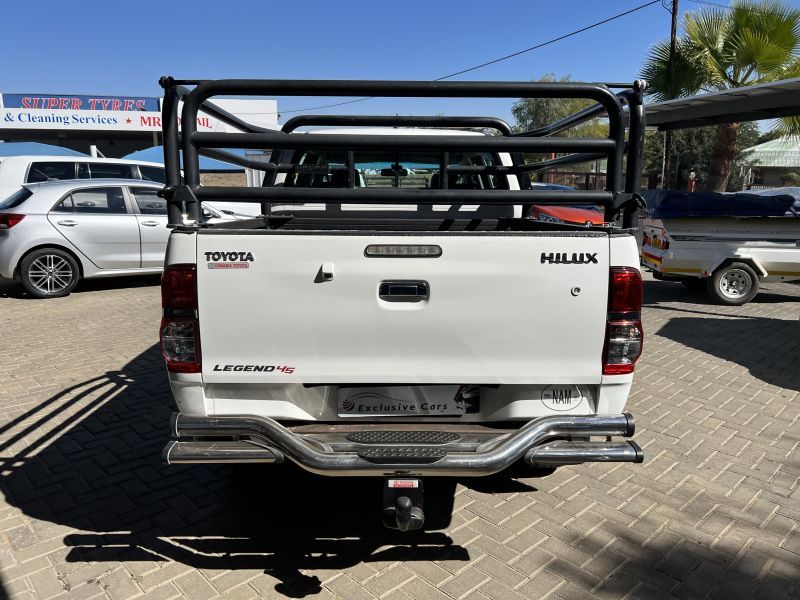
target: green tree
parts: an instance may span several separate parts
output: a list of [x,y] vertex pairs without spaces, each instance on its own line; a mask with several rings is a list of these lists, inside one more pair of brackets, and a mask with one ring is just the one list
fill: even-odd
[[[545,126],[575,113],[594,104],[594,101],[577,98],[524,98],[516,101],[512,107],[512,114],[515,120],[514,130],[519,131],[525,131]],[[557,134],[561,136],[581,137],[608,136],[608,128],[603,119],[595,119]],[[547,82],[570,82],[574,81],[569,74],[558,78],[551,72],[534,81]]]
[[[698,189],[709,189],[708,182],[710,175],[710,166],[720,126],[712,126],[673,131],[671,171],[666,180],[681,189],[686,189],[690,172],[695,171]],[[743,178],[751,164],[744,151],[759,143],[759,133],[757,125],[751,121],[740,124],[730,176],[725,191],[737,191],[742,189]],[[646,132],[643,156],[643,174],[649,176],[658,175],[662,170],[663,132]]]
[[[678,97],[723,90],[800,76],[800,11],[790,7],[780,0],[734,0],[730,9],[719,7],[704,7],[698,11],[685,13],[683,20],[683,33],[676,45],[674,91]],[[709,171],[704,189],[720,191],[725,190],[734,167],[741,126],[738,122],[716,126],[713,148],[709,157]],[[670,93],[669,40],[661,40],[652,47],[642,70],[642,76],[648,81],[650,95],[656,100],[667,99]],[[784,134],[800,132],[800,119],[782,119],[777,129]]]

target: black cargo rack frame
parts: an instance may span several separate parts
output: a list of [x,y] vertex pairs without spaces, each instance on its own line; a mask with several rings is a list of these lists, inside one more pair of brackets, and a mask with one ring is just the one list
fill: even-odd
[[[270,214],[272,203],[288,204],[310,202],[361,204],[379,203],[430,205],[462,204],[533,205],[587,204],[603,206],[606,222],[620,219],[624,229],[634,225],[638,217],[642,154],[645,127],[643,97],[647,85],[641,79],[629,84],[538,82],[455,82],[339,80],[179,80],[166,76],[158,81],[164,90],[162,121],[166,183],[161,193],[168,203],[169,226],[202,225],[200,205],[205,199],[260,203],[264,215]],[[577,98],[591,100],[597,104],[544,127],[515,134],[501,118],[485,117],[304,115],[292,118],[279,131],[250,124],[213,104],[210,99],[219,96],[340,96],[458,98]],[[606,190],[449,190],[447,172],[523,174],[605,158],[607,163]],[[353,152],[359,150],[423,150],[440,155],[439,189],[356,188]],[[343,150],[347,157],[347,188],[275,187],[276,174],[288,172],[297,165],[281,160],[288,150]],[[296,128],[309,125],[336,125],[410,127],[477,127],[497,129],[499,136],[423,135],[291,134]],[[199,155],[266,172],[263,187],[200,186]],[[509,152],[513,159],[513,166],[450,166],[449,151]],[[608,118],[608,136],[591,138],[557,137],[553,135],[602,115]],[[239,130],[241,133],[197,132],[197,117],[200,110]],[[225,150],[232,148],[272,150],[272,160],[266,164]],[[565,155],[525,164],[522,153],[556,153]],[[181,100],[183,104],[180,120],[177,112]],[[181,153],[184,161],[183,178],[181,174]],[[619,93],[612,93],[611,88],[623,88]]]

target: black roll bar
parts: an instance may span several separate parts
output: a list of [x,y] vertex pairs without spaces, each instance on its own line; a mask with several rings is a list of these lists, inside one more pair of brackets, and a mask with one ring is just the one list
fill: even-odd
[[329,202],[355,204],[386,202],[396,204],[402,203],[419,204],[514,204],[527,205],[540,204],[545,205],[576,204],[596,205],[612,202],[618,193],[599,190],[579,190],[575,191],[547,190],[532,192],[525,190],[483,190],[391,188],[360,188],[356,189],[340,188],[260,187],[216,187],[202,186],[193,192],[198,201],[218,199],[223,196],[227,199],[246,202],[270,201],[285,204],[308,202]]
[[617,152],[615,141],[603,138],[573,138],[569,137],[547,138],[519,138],[496,136],[443,136],[331,134],[318,134],[288,135],[281,133],[213,133],[197,132],[192,135],[190,146],[220,148],[261,148],[339,150],[347,149],[358,150],[438,151],[445,149],[451,151],[558,152],[597,152],[610,153]]
[[570,154],[554,158],[521,165],[515,168],[515,173],[531,173],[551,169],[555,167],[569,165],[579,164],[606,158],[606,154],[600,153],[578,153]]
[[202,148],[197,151],[202,155],[217,160],[246,168],[261,170],[266,170],[268,163],[260,162],[247,157],[238,155],[227,151],[211,148]]
[[[644,80],[636,80],[631,90],[623,90],[620,95],[628,107],[629,124],[627,150],[627,164],[625,184],[625,192],[631,194],[633,201],[622,207],[622,223],[625,228],[638,227],[641,208],[645,207],[644,202],[640,196],[641,188],[642,164],[646,122],[643,97],[648,85]],[[617,215],[611,215],[608,207],[606,207],[606,220],[613,218]]]
[[[178,117],[179,88],[174,84],[174,80],[170,77],[162,77],[159,82],[165,90],[162,108],[162,135],[165,164],[165,177],[166,189],[175,189],[181,185],[180,156],[180,139]],[[183,215],[189,214],[189,206],[175,198],[168,199],[168,224],[177,224],[183,222]]]
[[476,116],[382,116],[360,115],[299,115],[288,120],[280,130],[286,133],[290,133],[302,126],[357,126],[390,127],[472,128],[481,128],[494,129],[506,136],[512,135],[511,126],[505,121],[499,118]]
[[[380,202],[429,204],[453,201],[465,202],[530,204],[595,203],[605,206],[607,220],[615,218],[621,208],[628,207],[639,186],[644,119],[641,101],[644,83],[612,84],[557,82],[519,82],[247,80],[178,81],[165,76],[160,81],[165,90],[163,128],[168,181],[163,194],[169,201],[170,225],[200,221],[199,201],[206,199],[234,199],[261,203],[266,215],[271,201],[297,202],[324,201],[336,203]],[[490,117],[432,117],[305,115],[288,120],[280,132],[249,124],[209,102],[215,96],[365,96],[375,97],[554,98],[583,98],[597,103],[572,116],[540,129],[514,134],[504,120]],[[198,158],[200,154],[268,172],[264,185],[274,184],[276,173],[290,171],[295,165],[284,163],[281,150],[340,150],[346,154],[347,186],[338,189],[297,187],[221,188],[200,186]],[[606,157],[608,164],[605,192],[573,191],[554,195],[541,190],[448,190],[447,172],[523,174],[563,164],[572,164]],[[389,189],[368,189],[356,187],[354,150],[427,151],[440,154],[439,190]],[[292,135],[288,133],[304,125],[335,125],[405,127],[476,127],[497,129],[501,136],[437,135],[357,135],[342,133]],[[454,151],[483,151],[508,152],[514,159],[514,166],[450,166],[448,153]],[[608,136],[595,138],[550,137],[554,134],[604,114],[608,117]],[[242,133],[198,133],[197,116],[201,109]],[[227,152],[223,148],[253,148],[273,150],[272,163],[264,164]],[[519,163],[524,152],[569,154],[529,165]],[[623,103],[629,105],[631,135],[626,146]],[[184,135],[178,136],[178,100],[183,99],[181,130]],[[180,185],[180,149],[184,159],[184,185]],[[628,166],[623,182],[623,162],[627,155]],[[609,87],[624,88],[616,95]],[[191,92],[183,85],[195,85]]]
[[[577,97],[593,100],[604,106],[608,114],[610,135],[617,142],[617,146],[612,152],[614,165],[618,163],[621,170],[624,135],[621,102],[606,86],[595,84],[548,82],[519,83],[511,82],[463,82],[335,80],[331,81],[307,80],[217,80],[201,83],[184,98],[182,121],[184,162],[186,183],[191,187],[199,185],[199,170],[197,164],[197,151],[193,137],[196,132],[196,118],[201,105],[207,100],[218,95],[317,96],[428,97],[476,97],[497,98],[540,97],[556,98],[561,97]],[[614,181],[618,190],[620,181]]]

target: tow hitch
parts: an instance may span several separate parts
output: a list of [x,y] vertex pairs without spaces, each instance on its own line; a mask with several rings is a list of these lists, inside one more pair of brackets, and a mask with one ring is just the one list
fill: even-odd
[[413,478],[402,478],[390,477],[385,479],[383,495],[383,520],[385,527],[402,531],[420,530],[424,524],[425,517],[423,510],[423,484],[421,479]]

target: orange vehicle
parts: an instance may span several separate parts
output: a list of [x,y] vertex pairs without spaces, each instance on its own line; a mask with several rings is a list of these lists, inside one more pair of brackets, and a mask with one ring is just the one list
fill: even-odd
[[[591,226],[601,226],[605,224],[604,215],[601,211],[591,208],[576,206],[547,206],[533,205],[531,208],[531,218],[541,221],[555,223],[567,223]],[[570,190],[576,189],[569,186],[556,184],[540,183],[531,183],[533,189]]]

